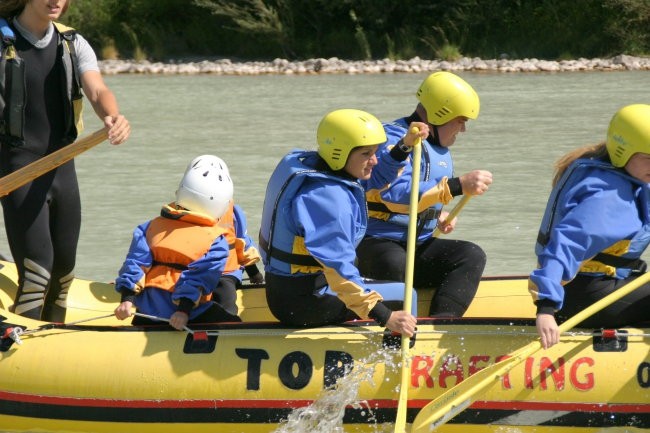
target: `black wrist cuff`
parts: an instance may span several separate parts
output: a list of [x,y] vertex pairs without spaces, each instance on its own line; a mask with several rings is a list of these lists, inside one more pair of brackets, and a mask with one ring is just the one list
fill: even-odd
[[120,290],[121,298],[121,302],[125,302],[127,301],[132,303],[135,304],[136,293],[128,289],[123,288],[121,289]]
[[179,303],[177,310],[185,313],[189,316],[190,311],[194,308],[194,302],[188,298],[180,298]]
[[381,327],[385,326],[389,319],[392,313],[392,311],[382,303],[378,302],[369,313],[369,317],[377,322]]
[[247,266],[246,265],[245,270],[246,272],[249,277],[252,277],[260,273],[259,269],[258,268],[255,264]]
[[[397,161],[405,161],[408,157],[412,149],[404,145],[401,138],[393,147],[390,152],[391,157]],[[406,151],[403,149],[407,149]]]
[[548,299],[544,299],[536,302],[537,310],[537,314],[547,314],[554,315],[556,311],[556,306],[554,302]]
[[452,196],[455,197],[463,194],[462,190],[462,186],[459,178],[457,177],[453,177],[455,178],[449,178],[448,181],[448,185]]

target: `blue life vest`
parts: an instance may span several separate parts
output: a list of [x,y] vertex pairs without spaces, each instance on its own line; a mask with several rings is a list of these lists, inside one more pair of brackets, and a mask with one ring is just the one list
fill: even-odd
[[[313,273],[323,271],[321,266],[311,255],[295,252],[296,239],[301,237],[296,231],[294,227],[290,227],[285,218],[278,218],[278,211],[290,208],[293,200],[300,188],[307,179],[321,178],[340,182],[352,190],[362,210],[366,211],[365,198],[365,193],[362,187],[356,182],[333,175],[329,172],[319,171],[315,167],[319,157],[315,151],[295,150],[284,157],[274,171],[268,183],[264,203],[260,230],[259,243],[262,259],[267,269],[277,270],[286,275],[296,274],[296,268],[300,268],[300,273]],[[365,232],[365,225],[357,234],[356,244],[360,242]],[[367,221],[367,214],[362,220]]]

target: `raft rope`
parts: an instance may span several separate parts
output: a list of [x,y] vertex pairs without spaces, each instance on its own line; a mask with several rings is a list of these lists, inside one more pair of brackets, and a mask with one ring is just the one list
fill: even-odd
[[75,325],[81,323],[97,320],[113,316],[115,314],[111,313],[112,314],[108,314],[96,317],[88,318],[62,324],[60,323],[49,323],[40,327],[36,329],[30,330],[26,330],[18,326],[12,327],[6,329],[4,335],[0,338],[9,338],[13,340],[16,344],[22,344],[21,336],[31,335],[40,332],[47,330],[53,329],[57,327],[63,327]]
[[[137,312],[134,312],[133,315],[145,318],[152,320],[160,321],[169,323],[171,319],[168,319],[156,316],[146,314]],[[183,329],[187,332],[194,335],[194,331],[186,326],[185,325]]]
[[[259,329],[219,329],[215,330],[197,329],[190,329],[187,325],[184,329],[187,333],[194,334],[198,332],[205,333],[209,336],[308,336],[312,335],[319,336],[329,336],[333,334],[350,335],[386,335],[390,331],[379,331],[361,328],[332,330],[326,328],[320,329]],[[580,337],[598,337],[613,338],[612,335],[619,336],[648,338],[650,333],[641,332],[637,333],[616,333],[612,334],[612,330],[602,330],[600,331],[569,331],[561,334],[565,336]],[[472,336],[495,335],[495,330],[423,330],[419,329],[416,335],[431,335]],[[52,328],[66,326],[114,316],[114,312],[105,315],[63,324],[49,324],[32,331],[25,331],[20,335],[26,335]],[[537,331],[525,331],[507,330],[499,327],[497,335],[506,337],[521,336],[538,336]],[[132,314],[153,320],[169,323],[169,319],[137,312]],[[87,310],[101,313],[103,311]],[[76,308],[83,311],[83,308]]]

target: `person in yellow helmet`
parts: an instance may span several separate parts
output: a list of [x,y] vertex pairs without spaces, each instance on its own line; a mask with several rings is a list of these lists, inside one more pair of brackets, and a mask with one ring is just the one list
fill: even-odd
[[[480,195],[487,191],[492,182],[492,173],[478,169],[455,178],[450,150],[459,134],[466,131],[466,122],[478,117],[480,105],[478,95],[464,79],[450,72],[437,72],[428,76],[421,84],[416,94],[419,102],[411,115],[383,125],[389,140],[377,152],[380,166],[393,148],[403,146],[401,138],[412,122],[422,122],[428,125],[429,133],[423,141],[419,187],[417,246],[414,267],[414,285],[415,289],[436,288],[428,313],[432,317],[462,317],[475,295],[486,261],[486,256],[480,247],[468,241],[434,238],[432,234],[437,225],[444,235],[453,230],[457,220],[444,223],[447,213],[441,209],[457,195]],[[363,276],[378,279],[403,280],[406,272],[406,252],[412,165],[409,157],[406,167],[388,187],[380,188],[365,183],[370,217],[366,236],[357,249],[360,270]]]
[[[610,121],[605,142],[576,149],[558,160],[553,185],[536,243],[538,266],[530,275],[529,288],[537,307],[536,323],[543,347],[547,348],[559,342],[558,324],[646,272],[646,263],[640,258],[650,243],[650,104],[632,104],[619,109]],[[650,285],[645,285],[582,322],[580,326],[600,328],[605,327],[614,328],[650,321]]]
[[[373,319],[392,331],[412,336],[415,330],[416,320],[412,312],[401,311],[404,295],[404,282],[368,281],[362,278],[355,264],[355,247],[364,235],[367,223],[365,193],[358,180],[364,180],[378,186],[393,178],[403,166],[408,152],[397,148],[379,168],[374,152],[387,140],[382,125],[374,116],[361,110],[341,109],[328,113],[320,122],[317,132],[318,151],[296,150],[285,156],[276,168],[269,181],[264,202],[259,242],[265,267],[266,293],[270,311],[284,324],[301,327],[335,324],[354,319]],[[409,150],[418,137],[426,136],[428,129],[424,123],[417,123],[420,132],[407,133],[404,139],[405,147]]]

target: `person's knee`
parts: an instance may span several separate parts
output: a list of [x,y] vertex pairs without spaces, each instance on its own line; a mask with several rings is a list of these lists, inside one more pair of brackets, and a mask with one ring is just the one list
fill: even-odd
[[472,243],[468,243],[465,249],[466,256],[469,261],[476,264],[480,264],[484,266],[487,260],[487,257],[485,252],[481,247],[476,244]]

